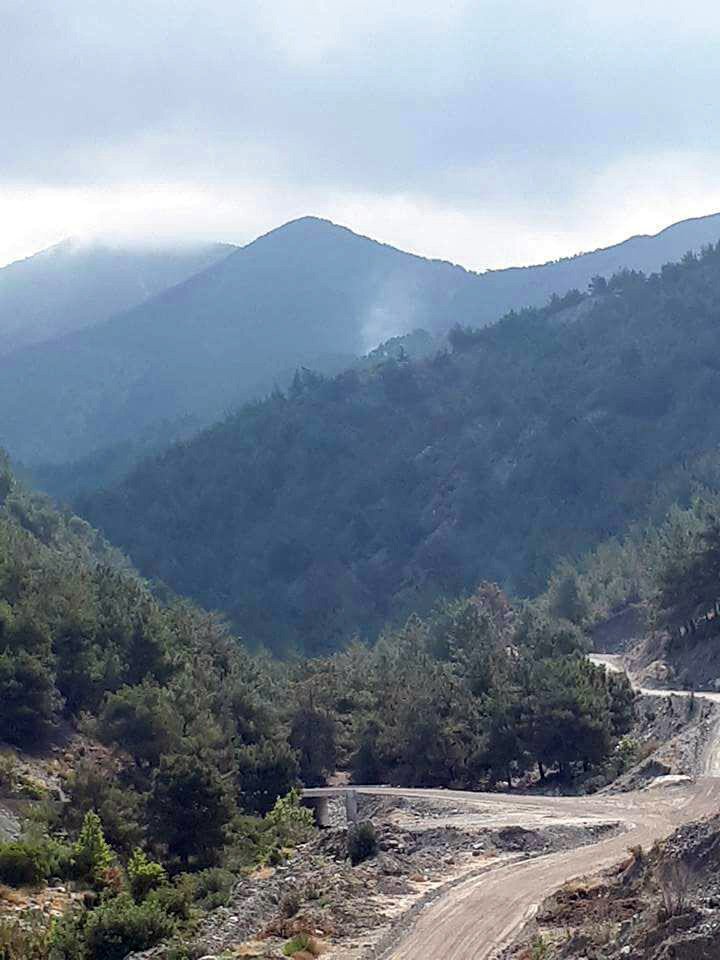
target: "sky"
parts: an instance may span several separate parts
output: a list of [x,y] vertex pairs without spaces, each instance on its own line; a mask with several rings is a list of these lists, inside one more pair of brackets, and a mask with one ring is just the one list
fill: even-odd
[[0,0],[0,265],[70,236],[150,243],[207,239],[243,243],[299,215],[323,216],[401,248],[479,269],[542,262],[659,230],[676,220],[720,211],[720,57],[720,5],[714,0],[631,2],[627,0],[393,0],[255,0]]

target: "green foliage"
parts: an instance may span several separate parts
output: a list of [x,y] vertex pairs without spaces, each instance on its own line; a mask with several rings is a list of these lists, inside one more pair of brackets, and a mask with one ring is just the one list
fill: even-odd
[[312,941],[310,935],[303,933],[299,933],[284,944],[283,949],[283,955],[287,957],[292,957],[297,953],[307,951],[310,946]]
[[115,860],[115,855],[105,839],[101,820],[94,811],[88,811],[85,815],[80,833],[73,849],[74,864],[77,877],[96,886],[103,886],[106,881],[107,872],[112,866]]
[[47,878],[50,872],[51,864],[46,850],[40,845],[23,841],[0,844],[0,882],[14,887],[31,886],[36,885]]
[[233,887],[236,881],[234,874],[227,870],[220,868],[209,868],[193,875],[194,889],[194,901],[204,910],[209,911],[227,905]]
[[150,860],[142,850],[135,848],[127,864],[127,876],[130,892],[136,901],[144,900],[150,892],[166,883],[167,879],[167,873],[161,864]]
[[126,687],[108,697],[101,710],[98,720],[98,733],[105,742],[120,744],[141,762],[154,766],[159,762],[161,756],[173,752],[178,747],[180,736],[179,719],[173,708],[169,691],[153,682],[145,681],[138,686]]
[[240,802],[244,810],[262,815],[268,813],[274,805],[278,797],[283,796],[294,786],[298,778],[298,763],[297,756],[288,743],[267,740],[263,743],[244,746],[237,751],[237,780]]
[[130,953],[147,949],[172,935],[176,927],[175,921],[155,902],[149,900],[137,904],[128,893],[110,899],[88,914],[84,927],[84,937],[86,944],[88,960],[123,960]]
[[300,779],[307,786],[314,786],[325,783],[326,776],[336,768],[338,755],[337,742],[337,720],[331,711],[316,699],[311,682],[305,685],[298,683],[293,691],[296,703],[292,713],[289,742],[298,755]]
[[14,754],[9,752],[5,753],[0,753],[0,793],[5,794],[12,794],[18,789],[20,778],[19,765],[17,759]]
[[93,910],[77,910],[67,914],[53,926],[50,941],[50,952],[41,958],[44,960],[82,960],[123,960],[128,954],[150,948],[173,935],[177,928],[177,921],[157,902],[150,897],[138,904],[129,893],[124,892],[102,900]]
[[531,960],[545,960],[549,952],[549,945],[545,939],[541,936],[537,936],[533,941],[531,945]]
[[589,601],[583,593],[577,574],[571,569],[560,570],[551,580],[548,592],[548,603],[550,611],[555,618],[566,619],[575,624],[582,625],[589,615],[590,609]]
[[177,755],[163,758],[154,776],[152,791],[148,801],[150,813],[157,835],[162,837],[170,856],[177,859],[186,867],[192,863],[197,869],[213,864],[224,844],[226,833],[225,829],[231,818],[232,808],[226,788],[216,769],[197,757]]
[[7,651],[0,655],[0,735],[5,740],[18,745],[30,745],[43,738],[50,730],[59,706],[59,700],[54,685],[51,667],[38,658],[21,650],[16,652]]
[[63,785],[73,802],[63,805],[61,817],[62,825],[70,835],[79,832],[86,814],[90,811],[95,811],[101,819],[105,836],[112,847],[122,853],[129,854],[141,841],[143,836],[142,821],[144,811],[142,797],[127,778],[119,775],[112,767],[104,767],[88,761],[80,760]]
[[302,842],[310,838],[314,828],[314,818],[311,810],[301,804],[299,791],[294,788],[286,796],[278,798],[273,808],[268,814],[265,820],[267,827],[273,831],[279,841],[284,844],[293,844]]
[[0,844],[0,882],[13,886],[37,885],[52,876],[68,877],[71,873],[73,849],[48,835],[31,833],[18,840]]
[[348,855],[353,866],[373,857],[377,853],[378,845],[373,823],[365,821],[351,827],[348,833]]
[[158,887],[149,893],[146,901],[153,904],[165,914],[179,922],[187,921],[192,917],[193,905],[197,899],[195,878],[197,875],[180,874],[174,878],[172,882]]
[[[53,938],[52,927],[46,918],[38,915],[37,911],[29,911],[14,917],[0,917],[0,960],[51,960],[49,953]],[[76,954],[77,960],[83,960],[80,956]]]

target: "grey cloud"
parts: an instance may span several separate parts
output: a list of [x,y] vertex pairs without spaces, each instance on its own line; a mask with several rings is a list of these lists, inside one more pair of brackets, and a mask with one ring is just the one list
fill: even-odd
[[672,17],[658,0],[654,18],[642,20],[613,0],[602,14],[568,2],[467,3],[445,22],[411,15],[415,4],[399,0],[398,13],[363,31],[351,16],[345,29],[341,1],[327,7],[337,39],[313,51],[312,25],[323,27],[321,7],[306,24],[298,2],[275,2],[270,17],[259,4],[222,0],[212,4],[191,0],[16,2],[0,2],[3,24],[0,36],[0,117],[4,134],[0,163],[1,180],[61,184],[188,180],[235,183],[246,178],[277,178],[278,182],[377,192],[415,192],[471,205],[500,206],[540,191],[560,203],[579,190],[588,174],[631,153],[670,149],[717,149],[720,136],[714,101],[719,84],[718,16],[711,2],[693,4],[696,29],[678,28],[690,15],[687,4]]

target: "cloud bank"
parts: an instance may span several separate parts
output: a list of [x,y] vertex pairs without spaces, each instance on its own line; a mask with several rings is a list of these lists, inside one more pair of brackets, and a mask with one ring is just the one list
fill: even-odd
[[720,9],[708,0],[678,4],[655,0],[650,9],[610,0],[601,5],[555,0],[477,0],[366,2],[203,0],[67,0],[55,5],[43,0],[0,0],[0,114],[4,136],[0,160],[0,262],[31,251],[68,234],[107,233],[121,237],[207,237],[242,242],[292,217],[313,212],[422,254],[450,259],[474,268],[540,261],[659,229],[672,220],[720,210],[716,92],[720,84]]

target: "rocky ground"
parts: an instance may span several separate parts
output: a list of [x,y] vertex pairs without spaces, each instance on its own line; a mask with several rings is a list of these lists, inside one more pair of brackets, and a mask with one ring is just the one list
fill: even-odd
[[638,718],[631,735],[640,745],[641,761],[617,779],[607,788],[613,791],[639,789],[656,777],[671,775],[699,776],[703,774],[707,745],[720,722],[720,706],[700,699],[691,700],[686,697],[658,696],[644,696],[637,703]]
[[684,826],[669,838],[648,851],[630,850],[626,859],[610,871],[596,877],[581,879],[566,885],[546,900],[518,943],[505,954],[505,960],[716,960],[720,955],[720,817]]
[[[373,821],[378,837],[378,854],[353,868],[347,857],[347,829],[337,828],[324,831],[313,841],[300,849],[282,866],[261,869],[237,885],[228,906],[214,912],[198,932],[190,954],[199,957],[283,957],[283,948],[296,934],[308,934],[313,940],[311,947],[330,960],[369,960],[381,952],[383,940],[396,925],[409,920],[417,909],[474,872],[479,873],[502,860],[521,859],[589,843],[618,828],[614,823],[559,823],[530,831],[519,826],[490,828],[470,824],[471,810],[457,802],[383,797],[363,799],[360,815]],[[166,956],[162,949],[143,955],[148,958]]]

